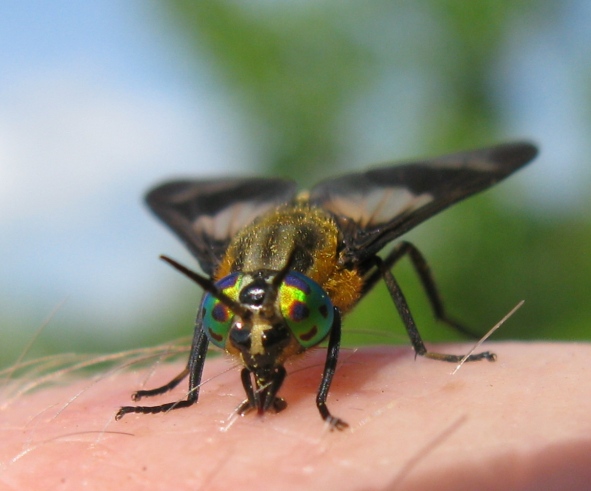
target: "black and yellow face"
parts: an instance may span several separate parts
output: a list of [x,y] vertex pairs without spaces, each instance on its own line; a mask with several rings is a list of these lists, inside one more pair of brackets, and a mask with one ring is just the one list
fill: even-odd
[[264,405],[269,398],[274,399],[274,394],[267,394],[267,389],[278,385],[274,382],[282,371],[277,371],[288,358],[318,344],[327,337],[333,324],[334,308],[328,294],[315,281],[296,271],[282,273],[261,270],[254,273],[233,273],[218,281],[215,285],[223,294],[244,308],[245,312],[233,312],[232,307],[209,292],[204,296],[201,307],[201,325],[211,343],[238,357],[254,378],[255,388],[260,394],[257,400],[259,405]]
[[250,315],[246,318],[233,312],[230,307],[211,294],[205,294],[201,307],[203,328],[210,341],[215,345],[233,354],[238,354],[246,367],[271,366],[282,364],[289,355],[296,354],[316,345],[326,338],[332,325],[334,308],[328,294],[314,281],[299,272],[292,271],[287,274],[276,290],[273,281],[278,272],[259,271],[254,273],[232,273],[216,283],[216,287],[226,295],[246,308]]

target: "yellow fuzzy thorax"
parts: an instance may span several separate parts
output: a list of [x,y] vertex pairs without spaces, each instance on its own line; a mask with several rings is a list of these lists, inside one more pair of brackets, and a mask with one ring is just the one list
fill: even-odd
[[359,298],[363,283],[363,279],[355,269],[344,269],[338,265],[338,248],[341,237],[340,231],[331,216],[319,208],[309,206],[305,201],[301,200],[294,205],[283,206],[260,217],[243,229],[233,238],[224,257],[215,274],[215,279],[218,280],[236,271],[253,272],[262,269],[278,271],[285,265],[292,250],[297,247],[305,252],[305,261],[294,264],[294,269],[304,274],[318,283],[328,294],[333,304],[343,313],[352,308]]

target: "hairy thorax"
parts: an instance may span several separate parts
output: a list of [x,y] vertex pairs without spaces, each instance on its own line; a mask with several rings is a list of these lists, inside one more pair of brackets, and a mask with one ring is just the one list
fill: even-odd
[[309,206],[305,201],[295,204],[281,207],[262,216],[246,227],[234,237],[215,275],[216,281],[233,272],[241,271],[247,273],[263,270],[279,271],[283,269],[291,253],[295,249],[293,269],[304,274],[318,283],[327,292],[335,306],[342,312],[349,310],[359,298],[363,281],[356,269],[346,269],[338,265],[337,259],[341,240],[340,233],[332,217],[321,209]]

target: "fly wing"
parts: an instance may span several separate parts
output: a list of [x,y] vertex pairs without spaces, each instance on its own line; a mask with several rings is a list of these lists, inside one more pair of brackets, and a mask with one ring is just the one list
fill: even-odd
[[242,228],[267,211],[292,200],[296,192],[296,185],[292,180],[248,178],[246,179],[228,179],[193,181],[189,180],[168,182],[153,189],[146,196],[146,202],[155,214],[179,237],[198,260],[204,272],[211,276],[226,250],[232,237]]
[[388,243],[435,214],[453,204],[493,185],[529,162],[537,155],[537,148],[528,142],[516,142],[473,151],[461,152],[423,161],[373,169],[365,172],[350,174],[318,183],[310,192],[310,202],[328,211],[335,217],[344,237],[344,250],[341,257],[349,264],[362,262],[375,254]]

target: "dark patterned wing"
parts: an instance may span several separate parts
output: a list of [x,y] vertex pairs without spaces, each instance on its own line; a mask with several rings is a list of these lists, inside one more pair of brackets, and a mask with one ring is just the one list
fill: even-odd
[[163,184],[150,191],[146,197],[147,204],[160,219],[179,237],[198,260],[204,272],[211,276],[224,254],[232,237],[242,228],[267,211],[292,200],[296,192],[296,185],[292,180],[248,178],[246,179],[228,179],[193,181],[174,181]]
[[516,142],[473,151],[462,152],[428,160],[374,169],[366,172],[350,174],[321,182],[310,191],[310,202],[328,211],[335,217],[344,236],[345,246],[342,257],[347,264],[359,263],[371,257],[387,244],[438,212],[463,199],[487,188],[508,176],[532,160],[537,154],[537,148],[528,142]]

